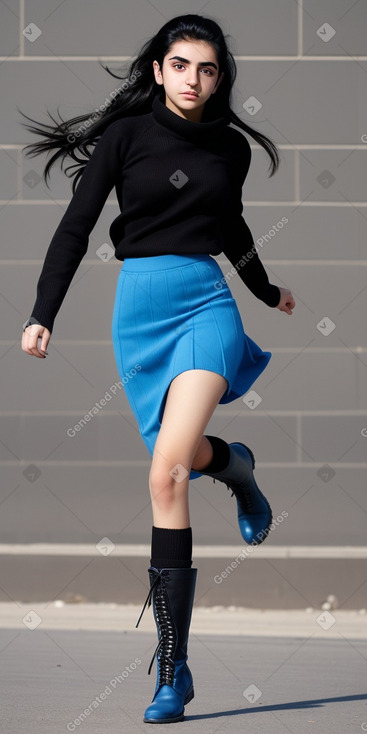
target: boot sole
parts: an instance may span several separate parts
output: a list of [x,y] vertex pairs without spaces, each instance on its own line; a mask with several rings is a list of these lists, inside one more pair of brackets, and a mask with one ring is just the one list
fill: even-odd
[[179,722],[184,720],[184,714],[183,712],[180,716],[172,718],[166,719],[148,719],[144,718],[143,721],[144,723],[159,724],[163,724],[174,723]]

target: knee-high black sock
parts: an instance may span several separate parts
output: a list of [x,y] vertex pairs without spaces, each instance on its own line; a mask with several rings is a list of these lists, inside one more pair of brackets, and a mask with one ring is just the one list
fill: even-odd
[[228,444],[222,439],[218,437],[204,434],[211,444],[213,449],[213,458],[211,462],[207,466],[203,468],[203,471],[206,471],[214,473],[224,470],[227,466],[229,462],[230,456],[230,449]]
[[150,562],[152,567],[159,568],[187,568],[192,566],[192,528],[179,529],[159,528],[152,525],[151,556]]

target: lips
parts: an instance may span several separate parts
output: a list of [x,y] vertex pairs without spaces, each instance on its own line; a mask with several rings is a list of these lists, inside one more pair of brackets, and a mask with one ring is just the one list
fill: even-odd
[[186,95],[189,96],[193,97],[196,98],[199,96],[197,94],[188,92],[183,92],[185,93],[181,93]]

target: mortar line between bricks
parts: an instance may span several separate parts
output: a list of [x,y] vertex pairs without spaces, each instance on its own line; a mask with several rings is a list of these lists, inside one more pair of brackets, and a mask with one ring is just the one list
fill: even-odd
[[302,443],[302,417],[301,413],[298,413],[296,417],[296,421],[297,431],[296,429],[297,439],[296,458],[297,462],[302,463],[303,454]]
[[[278,259],[276,260],[264,258],[263,262],[273,266],[280,264],[290,266],[298,265],[311,266],[319,265],[352,266],[367,266],[367,260],[357,258],[346,260],[332,258],[328,259],[310,258],[306,260],[297,258],[289,259]],[[38,265],[44,262],[43,258],[37,259],[38,258],[26,259],[27,258],[12,259],[0,259],[0,265]],[[100,259],[93,258],[89,254],[81,263],[89,265],[96,264],[100,264]],[[119,272],[120,268],[115,262],[111,263],[105,263],[104,268],[110,267]],[[4,206],[7,205],[17,204],[18,200],[15,199],[3,202]],[[223,260],[217,260],[218,264],[227,267],[227,261]],[[324,349],[321,347],[314,347],[311,349]],[[290,347],[283,347],[284,350]],[[332,347],[333,350],[339,347]],[[360,345],[358,348],[363,349]]]
[[[69,469],[80,467],[96,468],[133,467],[143,468],[151,466],[151,460],[98,460],[94,461],[90,460],[73,460],[65,459],[57,461],[44,461],[33,458],[18,460],[4,460],[0,461],[0,467],[9,467],[26,468],[31,463],[36,463],[38,467],[60,467]],[[337,463],[339,469],[367,469],[367,462],[339,462],[335,459],[324,456],[319,461],[301,462],[285,462],[280,461],[276,462],[263,462],[256,460],[256,464],[257,468],[268,469],[302,469],[319,470],[321,462],[332,466]],[[200,478],[189,480],[193,483]]]
[[[317,354],[321,355],[336,354],[348,355],[350,352],[354,355],[367,354],[367,347],[357,346],[348,346],[344,347],[308,347],[302,351],[305,354]],[[53,344],[59,346],[72,345],[75,349],[75,346],[101,346],[112,345],[112,341],[104,339],[70,339],[60,340],[54,340]],[[277,354],[286,354],[299,353],[300,346],[293,346],[281,347],[268,344],[268,349]],[[11,339],[2,339],[0,343],[1,346],[15,345],[17,340]],[[366,414],[367,410],[357,409],[348,411],[352,413],[358,410]],[[299,409],[293,413],[307,413],[303,410]],[[330,410],[323,412],[334,413],[339,411]],[[284,413],[288,413],[292,411],[279,411]],[[309,411],[313,414],[319,411]]]
[[[308,207],[332,207],[367,208],[367,202],[362,200],[358,201],[340,201],[338,200],[326,201],[309,200],[308,202],[295,199],[291,200],[278,200],[245,200],[247,210],[250,206],[268,207],[272,206],[277,207]],[[49,206],[60,205],[68,205],[71,197],[67,199],[57,199],[53,198],[52,200],[46,199],[15,199],[13,202],[6,199],[0,201],[0,205],[45,205]],[[117,198],[105,201],[107,205],[112,205],[117,207]]]
[[304,54],[303,53],[303,11],[304,13],[303,4],[303,0],[299,0],[298,4],[297,21],[297,54],[299,58],[302,58]]
[[[355,559],[359,560],[367,558],[367,546],[296,546],[275,546],[254,548],[248,558],[253,559],[257,556],[259,560],[272,558],[273,559]],[[0,556],[85,556],[106,557],[99,552],[94,544],[82,543],[41,543],[6,543],[0,544]],[[193,553],[194,558],[208,558],[212,559],[235,558],[242,553],[246,553],[246,546],[224,545],[193,545]],[[144,557],[150,554],[150,544],[123,544],[119,543],[107,556],[128,557]]]
[[[361,409],[320,410],[288,409],[262,410],[256,408],[256,414],[252,414],[246,410],[241,417],[246,413],[246,417],[251,417],[254,415],[264,417],[272,416],[319,417],[352,416],[367,417],[367,409]],[[54,410],[25,410],[19,411],[13,410],[5,411],[7,410],[0,411],[0,417],[12,417],[37,415],[37,417],[44,416],[72,416],[79,415],[84,409]],[[125,413],[131,415],[131,411],[112,410],[107,408],[104,412],[104,415],[120,415]],[[232,415],[238,415],[238,411],[226,409],[221,410],[221,415],[225,416]]]
[[[323,55],[238,55],[234,55],[235,60],[244,61],[259,61],[261,60],[274,62],[275,61],[290,61],[294,60],[307,61],[328,61],[332,60],[339,61],[344,61],[367,60],[367,56],[361,55],[355,55],[351,56],[343,55],[328,55]],[[9,57],[5,56],[0,56],[0,61],[56,61],[60,60],[71,61],[86,61],[90,60],[95,61],[101,60],[108,61],[132,61],[137,57],[131,56],[116,56],[110,55],[92,56],[58,55],[57,57],[44,55],[40,56],[32,55],[21,55]]]

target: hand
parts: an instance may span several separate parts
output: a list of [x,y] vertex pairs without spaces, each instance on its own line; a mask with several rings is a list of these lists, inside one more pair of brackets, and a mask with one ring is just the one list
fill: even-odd
[[[22,336],[22,350],[31,355],[41,358],[45,358],[47,354],[47,347],[52,333],[45,327],[40,324],[32,324],[25,329]],[[38,338],[41,338],[41,346],[38,348]]]
[[280,287],[278,285],[281,295],[279,303],[276,307],[281,311],[283,311],[292,316],[292,310],[295,306],[295,302],[291,292],[289,289]]

